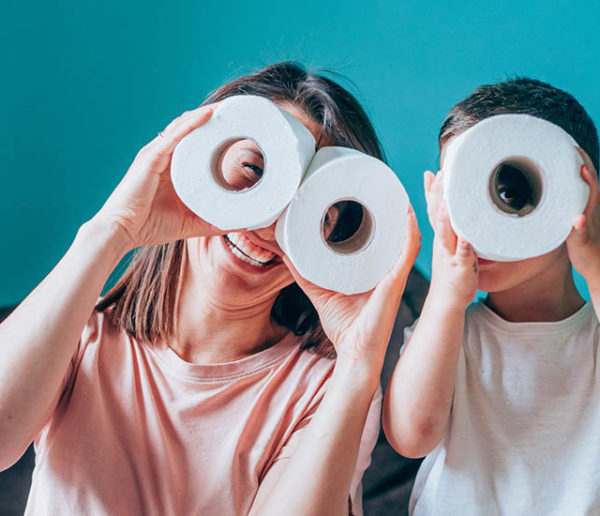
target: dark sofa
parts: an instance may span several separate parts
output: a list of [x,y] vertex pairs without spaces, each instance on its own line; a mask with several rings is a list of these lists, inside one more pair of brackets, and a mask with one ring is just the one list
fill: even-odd
[[[402,458],[388,445],[382,430],[373,454],[371,467],[366,471],[363,481],[363,499],[365,514],[369,516],[399,516],[407,514],[408,499],[414,478],[421,461]],[[409,278],[387,352],[382,375],[382,385],[385,390],[398,357],[403,338],[403,329],[415,320],[421,310],[428,287],[428,282],[418,271],[413,270]],[[35,458],[31,446],[24,455],[14,466],[0,474],[0,515],[7,516],[22,515],[23,513],[31,481],[31,475]],[[11,308],[0,309],[0,322],[10,313]]]

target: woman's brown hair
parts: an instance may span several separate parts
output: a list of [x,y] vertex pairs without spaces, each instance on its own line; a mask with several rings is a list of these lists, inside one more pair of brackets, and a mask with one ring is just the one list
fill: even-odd
[[[264,97],[276,102],[290,103],[300,108],[320,125],[323,133],[333,145],[354,148],[380,159],[384,159],[382,148],[368,117],[354,96],[341,86],[325,76],[310,73],[302,66],[293,62],[284,62],[269,66],[250,75],[239,78],[223,86],[210,95],[203,104],[209,104],[236,95],[254,95]],[[184,253],[184,240],[180,240],[166,244],[139,248],[123,275],[95,307],[101,311],[113,306],[112,316],[116,325],[139,340],[153,341],[157,339],[168,340],[173,334],[177,291]],[[298,284],[294,283],[280,291],[272,309],[272,316],[275,322],[290,329],[296,336],[302,336],[301,344],[304,349],[312,348],[324,355],[334,356],[333,348],[323,332],[317,312]]]

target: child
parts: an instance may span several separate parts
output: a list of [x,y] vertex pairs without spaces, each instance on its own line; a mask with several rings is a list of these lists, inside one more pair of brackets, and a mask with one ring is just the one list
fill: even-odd
[[[389,441],[400,454],[410,457],[427,456],[417,476],[410,503],[410,513],[442,515],[596,514],[600,512],[600,367],[598,311],[600,307],[600,217],[598,183],[598,136],[592,120],[572,96],[545,83],[529,79],[518,79],[480,87],[451,110],[440,131],[441,167],[443,171],[444,149],[454,137],[487,117],[511,112],[532,115],[559,125],[576,139],[585,162],[580,173],[591,189],[586,211],[573,222],[574,229],[564,245],[543,256],[512,262],[496,262],[478,258],[469,243],[456,236],[451,227],[442,195],[441,174],[424,173],[429,218],[435,230],[431,286],[422,314],[394,372],[385,400],[384,427]],[[586,278],[592,301],[586,303],[574,285],[571,264]],[[488,292],[485,300],[469,305],[477,289]]]

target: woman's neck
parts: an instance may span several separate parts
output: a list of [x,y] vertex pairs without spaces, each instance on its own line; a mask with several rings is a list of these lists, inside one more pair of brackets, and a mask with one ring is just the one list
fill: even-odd
[[183,359],[189,362],[206,364],[230,362],[249,356],[272,346],[284,337],[290,330],[275,323],[270,316],[277,293],[260,299],[222,299],[218,293],[211,296],[210,289],[198,287],[198,282],[185,281],[182,274],[175,313],[175,328],[174,337],[168,345]]

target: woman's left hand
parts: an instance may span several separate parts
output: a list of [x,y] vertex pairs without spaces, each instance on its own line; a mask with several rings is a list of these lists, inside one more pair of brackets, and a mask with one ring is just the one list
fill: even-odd
[[414,210],[409,207],[405,240],[402,254],[393,268],[377,285],[373,290],[361,294],[347,295],[324,289],[308,281],[301,276],[287,257],[283,257],[285,262],[297,282],[313,303],[319,314],[324,331],[335,347],[339,360],[361,361],[367,366],[377,368],[377,376],[382,365],[388,343],[407,279],[420,249],[420,241],[421,237]]

